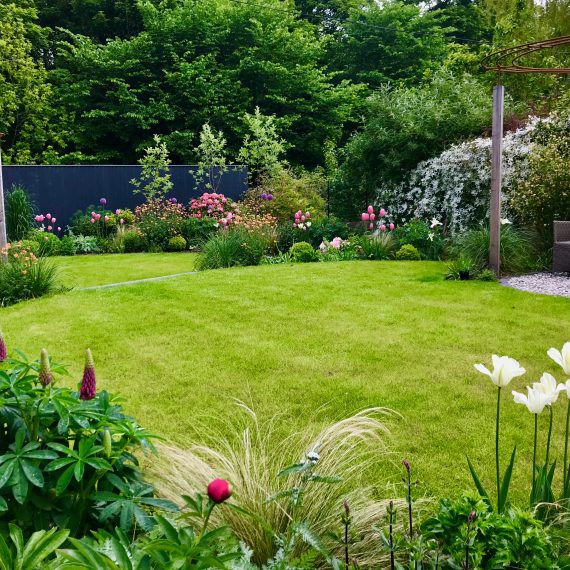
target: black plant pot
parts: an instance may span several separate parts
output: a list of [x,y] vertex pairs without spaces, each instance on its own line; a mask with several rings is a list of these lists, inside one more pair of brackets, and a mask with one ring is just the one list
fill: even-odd
[[470,271],[468,270],[466,271],[459,271],[459,279],[462,280],[469,280],[470,278]]

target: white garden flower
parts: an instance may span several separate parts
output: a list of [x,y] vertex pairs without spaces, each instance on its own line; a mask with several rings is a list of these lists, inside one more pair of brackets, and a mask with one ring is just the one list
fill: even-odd
[[511,224],[512,226],[512,222],[507,218],[501,218],[500,221],[501,225],[507,225]]
[[548,373],[544,373],[541,378],[539,382],[533,383],[533,389],[534,389],[550,396],[551,404],[554,404],[557,400],[560,392],[566,389],[566,386],[563,384],[558,384],[556,380],[552,375]]
[[531,414],[540,414],[544,410],[545,406],[551,404],[551,396],[545,392],[528,387],[527,386],[528,395],[524,395],[523,393],[512,391],[515,403],[525,405]]
[[566,342],[562,348],[562,351],[558,351],[558,350],[554,348],[550,348],[547,352],[548,356],[563,368],[564,373],[570,375],[570,342]]
[[434,233],[433,232],[429,232],[428,235],[428,239],[431,241],[433,241],[434,237]]
[[493,383],[499,387],[504,387],[508,385],[513,378],[523,375],[527,371],[521,367],[518,361],[507,356],[500,357],[496,355],[492,355],[493,371],[489,371],[483,364],[474,364],[476,370],[490,377]]
[[444,225],[435,218],[432,218],[431,221],[431,226],[430,226],[432,229],[438,226],[440,226]]

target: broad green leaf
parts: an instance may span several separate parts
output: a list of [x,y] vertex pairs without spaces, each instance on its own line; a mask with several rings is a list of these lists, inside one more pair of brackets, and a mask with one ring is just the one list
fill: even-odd
[[39,450],[26,453],[26,459],[46,459],[44,460],[51,459],[55,459],[59,456],[54,451],[46,450]]
[[68,486],[73,476],[74,465],[70,465],[60,476],[57,482],[56,487],[56,494],[61,495],[65,490]]
[[8,510],[8,506],[6,500],[5,501],[4,497],[0,496],[0,513],[6,512]]
[[62,458],[56,459],[44,467],[44,471],[48,471],[48,472],[57,470],[70,464],[75,462],[75,458],[64,457],[66,458]]
[[277,474],[280,477],[284,477],[299,473],[305,472],[310,469],[310,465],[307,461],[307,463],[302,463],[289,466],[285,468]]
[[17,462],[16,458],[12,458],[10,461],[0,466],[0,488],[4,487],[11,477]]
[[20,462],[21,467],[29,482],[35,486],[43,489],[44,483],[44,478],[41,470],[31,462],[26,460],[22,458]]
[[9,523],[9,531],[10,537],[16,549],[16,558],[21,558],[24,547],[24,543],[23,534],[21,528],[14,524]]
[[0,533],[0,566],[1,570],[12,570],[13,566],[12,555],[4,538]]
[[29,547],[30,542],[25,547],[23,557],[23,568],[36,569],[40,563],[55,552],[65,541],[68,538],[69,530],[63,530],[55,531],[55,529],[51,529],[50,531],[40,531],[42,534],[39,541],[34,548]]
[[479,494],[491,507],[491,503],[488,494],[481,483],[476,471],[468,457],[467,458],[468,466],[476,487]]
[[27,497],[29,486],[28,480],[22,467],[20,463],[17,468],[15,468],[13,475],[12,491],[15,499],[18,503],[23,504]]
[[77,482],[79,482],[82,480],[84,473],[85,466],[84,462],[81,460],[75,464],[74,469],[74,475]]
[[500,495],[498,501],[498,512],[502,512],[507,502],[507,498],[509,490],[512,474],[516,453],[516,445],[512,452],[511,458],[508,466],[503,477],[502,483],[500,489]]

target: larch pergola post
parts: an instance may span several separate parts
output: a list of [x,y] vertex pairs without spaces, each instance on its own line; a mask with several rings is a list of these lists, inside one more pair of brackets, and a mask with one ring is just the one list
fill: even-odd
[[[5,207],[4,194],[3,179],[2,164],[1,145],[0,148],[0,250],[4,249],[7,245],[7,233],[6,224]],[[0,145],[3,137],[3,133],[0,133]]]

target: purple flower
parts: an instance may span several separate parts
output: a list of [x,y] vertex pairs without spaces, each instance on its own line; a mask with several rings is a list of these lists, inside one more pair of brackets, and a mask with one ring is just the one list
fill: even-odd
[[473,522],[475,520],[476,516],[476,512],[474,511],[473,511],[469,514],[468,518],[468,522],[469,524]]
[[267,198],[266,199],[270,201],[274,199],[272,198],[274,198],[272,194],[267,194]]
[[173,198],[170,199],[170,201],[172,204],[176,204],[177,203],[177,199],[173,197]]
[[268,197],[267,192],[266,194],[265,192],[261,194],[261,199],[263,200],[267,200],[267,195]]
[[403,460],[402,463],[404,467],[405,467],[408,472],[410,472],[410,464],[407,460]]
[[106,198],[102,197],[100,200],[100,204],[102,205],[106,205],[107,203],[107,202]]
[[96,378],[93,358],[90,349],[86,349],[86,358],[84,371],[79,394],[80,399],[85,400],[90,400],[94,398],[96,394]]
[[2,362],[6,360],[7,356],[7,350],[3,334],[4,333],[0,332],[0,362]]
[[40,384],[45,387],[51,383],[53,379],[50,366],[49,355],[47,349],[43,348],[41,351],[39,376],[38,377]]

